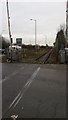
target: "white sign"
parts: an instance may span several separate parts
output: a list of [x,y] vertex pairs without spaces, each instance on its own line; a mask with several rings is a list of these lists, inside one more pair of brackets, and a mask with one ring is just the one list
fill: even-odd
[[22,38],[16,38],[16,44],[20,46],[22,45]]

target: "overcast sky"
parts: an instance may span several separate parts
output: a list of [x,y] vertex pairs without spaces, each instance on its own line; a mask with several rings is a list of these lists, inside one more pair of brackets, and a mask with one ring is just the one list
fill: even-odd
[[[34,44],[35,40],[34,39],[34,21],[30,21],[30,18],[38,20],[37,21],[37,42],[38,44],[42,44],[49,43],[47,44],[52,45],[55,40],[56,34],[58,29],[60,25],[61,24],[65,24],[66,18],[66,2],[23,2],[19,1],[21,2],[9,2],[10,17],[11,23],[11,29],[12,37],[14,38],[14,42],[16,37],[22,37],[23,39],[23,43],[28,44]],[[7,37],[8,35],[8,30],[7,17],[6,6],[6,2],[2,2],[2,34]]]

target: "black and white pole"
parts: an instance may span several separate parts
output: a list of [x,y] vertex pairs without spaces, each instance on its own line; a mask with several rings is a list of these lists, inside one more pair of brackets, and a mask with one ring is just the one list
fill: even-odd
[[68,44],[68,2],[67,0],[66,7],[66,44]]
[[9,37],[11,45],[12,48],[12,39],[10,27],[10,22],[9,9],[8,0],[7,1],[6,3],[7,7],[7,13],[8,21],[8,25]]

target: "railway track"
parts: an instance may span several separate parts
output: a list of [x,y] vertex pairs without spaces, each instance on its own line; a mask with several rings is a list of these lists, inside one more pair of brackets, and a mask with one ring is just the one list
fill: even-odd
[[51,49],[46,55],[46,57],[44,63],[45,64],[48,60],[49,59],[53,49]]
[[45,64],[49,58],[52,52],[52,49],[51,49],[46,52],[48,53],[45,53],[36,59],[35,60],[33,63],[36,63]]

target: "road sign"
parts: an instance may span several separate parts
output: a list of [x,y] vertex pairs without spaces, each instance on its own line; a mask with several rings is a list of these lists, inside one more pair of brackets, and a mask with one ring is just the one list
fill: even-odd
[[22,38],[16,38],[16,44],[20,46],[22,45]]

